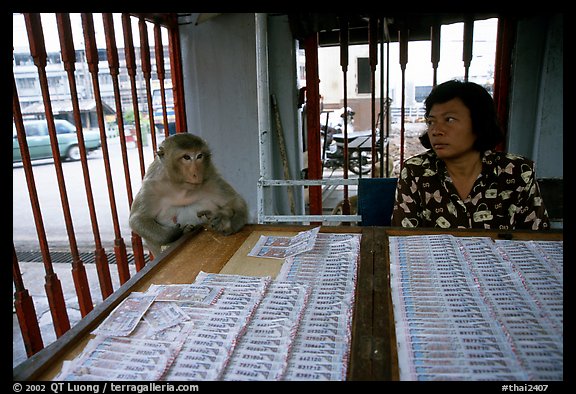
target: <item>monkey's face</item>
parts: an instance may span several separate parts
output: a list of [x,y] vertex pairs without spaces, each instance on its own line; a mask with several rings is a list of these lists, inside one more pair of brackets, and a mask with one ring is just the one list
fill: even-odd
[[198,185],[202,184],[210,167],[210,151],[207,144],[199,137],[187,133],[175,134],[164,141],[158,149],[158,156],[162,160],[168,176],[173,182],[178,183],[192,185]]
[[204,177],[204,173],[206,156],[203,151],[193,150],[182,150],[177,152],[176,151],[171,161],[173,180],[194,185],[202,184]]

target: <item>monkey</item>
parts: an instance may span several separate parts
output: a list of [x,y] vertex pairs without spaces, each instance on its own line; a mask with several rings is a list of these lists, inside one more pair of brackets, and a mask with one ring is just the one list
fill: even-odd
[[248,222],[248,210],[246,202],[240,195],[221,175],[212,162],[211,150],[204,139],[189,133],[177,133],[165,139],[158,147],[156,156],[147,169],[140,188],[132,203],[129,218],[130,228],[141,237],[154,256],[159,256],[163,246],[171,244],[196,226],[203,225],[209,229],[224,235],[230,235],[239,231]]

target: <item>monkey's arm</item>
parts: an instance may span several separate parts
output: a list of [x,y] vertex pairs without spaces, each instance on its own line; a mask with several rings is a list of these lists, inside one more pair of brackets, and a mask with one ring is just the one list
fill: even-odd
[[237,232],[248,222],[248,208],[244,199],[228,184],[224,180],[220,179],[218,189],[222,196],[227,196],[224,203],[217,204],[218,209],[198,211],[198,216],[206,221],[208,228],[221,233],[225,235],[229,235]]
[[149,190],[144,185],[135,198],[132,204],[129,220],[129,223],[132,230],[143,238],[146,243],[152,250],[153,254],[157,255],[160,251],[160,247],[174,241],[180,237],[183,231],[179,224],[175,224],[172,226],[167,226],[160,223],[155,219],[159,210],[159,201],[157,196]]

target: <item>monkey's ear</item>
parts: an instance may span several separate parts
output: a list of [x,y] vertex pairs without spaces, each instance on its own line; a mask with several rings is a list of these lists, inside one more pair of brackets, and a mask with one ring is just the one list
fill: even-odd
[[164,157],[165,152],[164,150],[164,146],[162,145],[158,148],[157,152],[158,158],[159,156],[162,160]]

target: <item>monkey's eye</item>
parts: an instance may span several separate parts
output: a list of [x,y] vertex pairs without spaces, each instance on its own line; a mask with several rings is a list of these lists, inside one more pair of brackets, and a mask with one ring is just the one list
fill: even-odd
[[199,153],[196,157],[197,159],[201,159],[205,156],[204,155],[203,153]]
[[187,160],[191,160],[191,156],[187,154],[184,154],[183,157],[183,159]]

